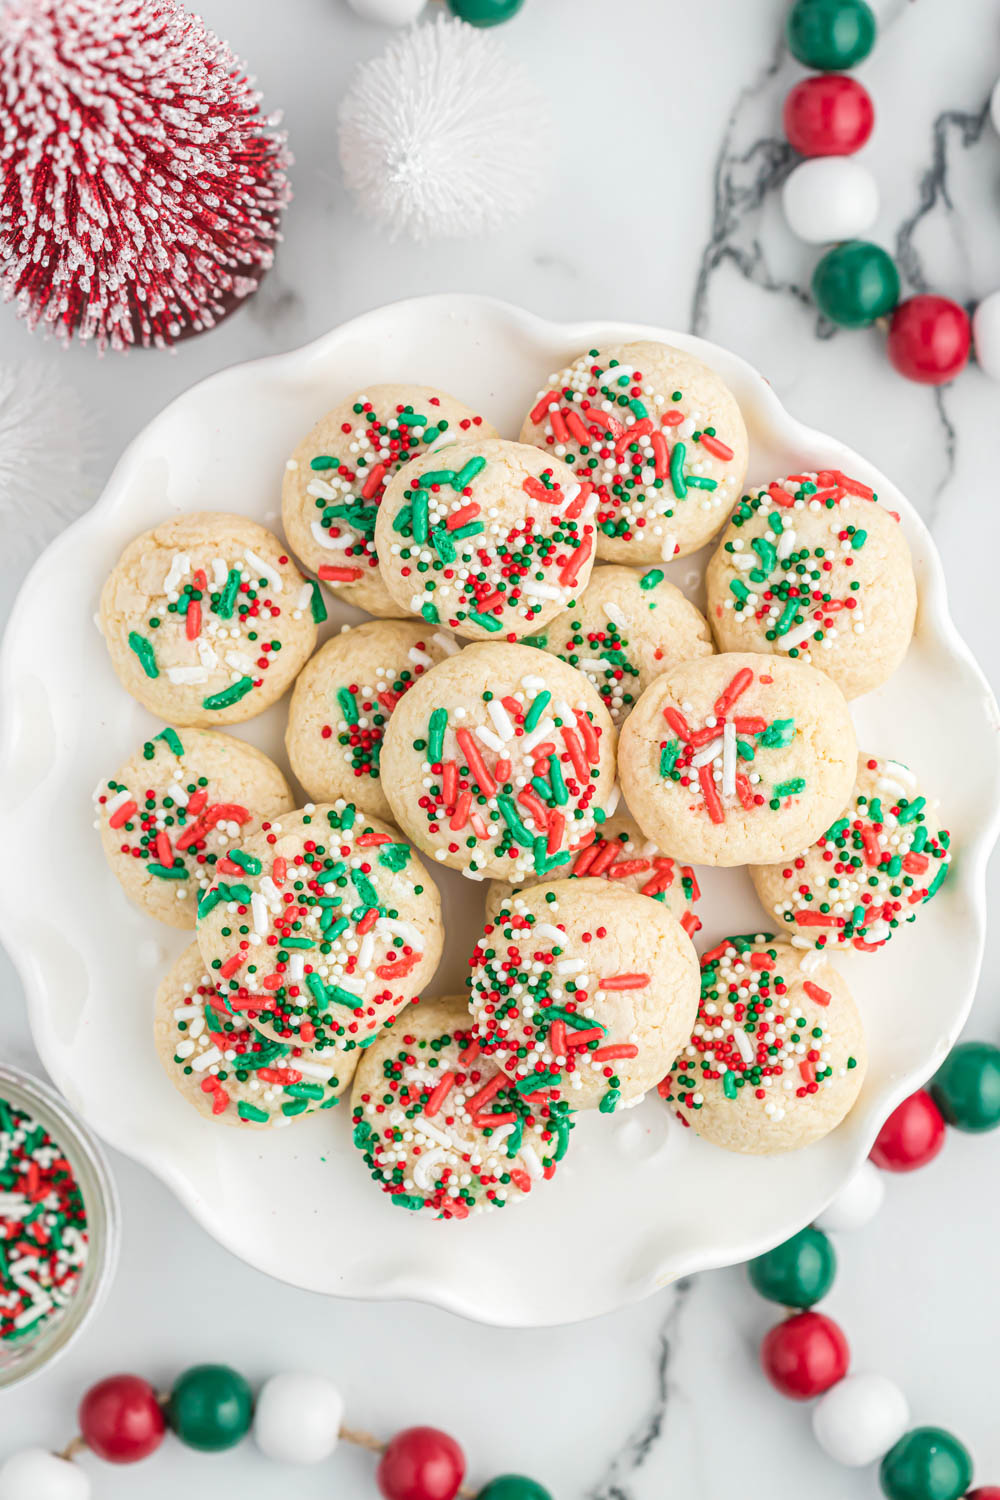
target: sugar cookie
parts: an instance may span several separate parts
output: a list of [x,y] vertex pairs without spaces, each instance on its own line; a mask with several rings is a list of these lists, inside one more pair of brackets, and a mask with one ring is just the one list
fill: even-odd
[[419,454],[438,454],[467,436],[496,437],[496,429],[466,405],[443,392],[419,385],[384,384],[369,386],[339,403],[312,428],[286,464],[282,495],[283,526],[289,545],[296,556],[344,601],[377,616],[393,616],[401,612],[380,578],[375,542],[376,513],[388,483],[401,466]]
[[602,813],[615,810],[615,731],[596,691],[583,674],[550,655],[522,644],[476,644],[428,670],[398,704],[387,727],[381,758],[381,783],[399,824],[419,846],[439,862],[460,869],[472,877],[496,876],[514,881],[547,874],[570,863],[574,850],[586,841]]
[[644,832],[682,860],[718,866],[769,863],[792,856],[819,835],[847,803],[856,768],[856,737],[844,697],[828,676],[802,664],[751,654],[726,654],[684,664],[656,678],[622,727],[618,768],[625,797]]
[[289,705],[286,746],[293,771],[312,799],[333,802],[339,795],[354,801],[361,810],[388,820],[393,816],[380,782],[380,756],[386,725],[397,702],[430,666],[459,651],[458,643],[447,631],[419,622],[387,619],[367,622],[331,638],[308,662],[296,682]]
[[947,874],[951,858],[949,832],[939,826],[937,801],[926,797],[915,774],[901,763],[861,752],[858,759],[856,781],[847,809],[817,841],[784,864],[751,867],[750,874],[764,908],[780,920],[782,936],[797,946],[833,949],[847,947],[866,952],[881,949],[901,925],[915,920],[922,906],[936,894]]
[[567,1106],[545,1100],[528,1102],[495,1063],[481,1054],[463,998],[427,999],[409,1008],[392,1029],[383,1033],[361,1059],[352,1094],[353,1137],[374,1179],[395,1205],[411,1210],[429,1210],[442,1219],[460,1219],[514,1202],[553,1174],[568,1145],[571,1120]]
[[570,604],[587,584],[594,558],[594,498],[589,486],[578,483],[565,465],[541,453],[536,447],[494,438],[456,444],[442,457],[423,455],[412,460],[389,484],[375,525],[382,580],[402,611],[448,627],[471,640],[511,640],[532,633]]
[[217,880],[199,902],[197,934],[202,956],[225,1004],[275,1040],[303,1045],[321,1053],[349,1053],[368,1044],[434,974],[442,947],[440,899],[422,864],[394,830],[340,799],[334,806],[312,805],[264,823],[262,830],[231,850],[228,861],[219,862]]
[[570,465],[579,480],[593,484],[599,497],[597,551],[602,560],[631,563],[653,563],[696,551],[716,533],[739,496],[748,464],[748,442],[745,424],[734,397],[715,371],[690,354],[662,343],[643,341],[588,351],[548,379],[523,423],[520,437]]
[[547,650],[585,673],[596,687],[616,726],[620,725],[652,679],[677,663],[711,654],[714,650],[707,622],[698,609],[656,567],[643,572],[622,566],[605,565],[596,567],[587,586],[573,608],[551,620],[542,633],[531,636],[527,643]]
[[184,1098],[204,1116],[227,1125],[283,1126],[304,1115],[333,1107],[350,1081],[359,1052],[347,1057],[320,1056],[308,1050],[266,1040],[240,1018],[229,1015],[215,993],[196,942],[190,945],[172,967],[158,988],[154,1016],[154,1037],[157,1051],[168,1077]]
[[828,1134],[843,1120],[858,1098],[866,1068],[866,1048],[861,1018],[845,982],[821,954],[803,953],[767,935],[726,939],[702,959],[701,997],[692,1037],[659,1087],[662,1096],[701,1137],[732,1151],[770,1155],[804,1147]]
[[541,883],[511,895],[474,950],[469,981],[470,1007],[483,1048],[517,1081],[517,1091],[532,1103],[537,1095],[567,1101],[573,1109],[599,1108],[604,1114],[637,1101],[661,1078],[693,1027],[698,995],[698,963],[692,943],[675,918],[658,903],[603,880],[585,878]]
[[[701,928],[701,922],[696,913],[696,904],[701,894],[695,871],[663,854],[652,840],[647,839],[627,811],[619,811],[604,821],[592,842],[577,854],[568,870],[567,878],[602,878],[656,900],[675,916],[691,938]],[[486,896],[486,920],[494,924],[501,906],[519,888],[495,879],[489,885]]]
[[178,928],[194,928],[198,894],[211,884],[217,859],[233,842],[259,826],[262,818],[292,809],[292,794],[279,768],[258,749],[228,735],[189,727],[180,732],[168,727],[153,737],[111,778],[98,784],[93,797],[96,823],[108,863],[130,899],[149,915]]
[[796,474],[745,496],[736,509],[706,572],[709,619],[721,650],[786,654],[827,672],[849,699],[871,690],[892,675],[903,659],[912,637],[916,608],[916,586],[910,552],[897,516],[879,505],[872,489],[838,471]]
[[126,690],[153,713],[176,725],[202,725],[213,728],[249,719],[280,698],[311,653],[317,636],[312,604],[319,590],[304,579],[275,536],[244,516],[196,511],[166,521],[130,542],[106,582],[100,600],[99,621],[115,671]]

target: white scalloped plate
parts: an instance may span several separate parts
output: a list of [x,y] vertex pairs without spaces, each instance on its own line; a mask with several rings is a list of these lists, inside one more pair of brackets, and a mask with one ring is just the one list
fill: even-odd
[[[762,377],[738,357],[689,335],[621,323],[552,324],[508,305],[472,296],[436,296],[368,312],[301,350],[223,371],[173,401],[123,454],[100,501],[46,551],[22,589],[6,634],[0,689],[7,712],[0,750],[0,788],[6,835],[0,878],[2,933],[24,980],[35,1041],[52,1078],[98,1133],[162,1177],[207,1230],[236,1254],[272,1275],[326,1294],[419,1299],[499,1325],[542,1325],[582,1319],[632,1302],[684,1273],[743,1260],[793,1233],[819,1211],[861,1162],[886,1114],[939,1064],[966,1019],[980,965],[985,923],[984,867],[999,826],[998,707],[950,618],[938,553],[913,507],[882,475],[842,444],[793,420]],[[914,555],[921,598],[916,635],[905,664],[888,685],[852,705],[862,745],[910,763],[943,796],[955,852],[952,873],[932,905],[880,955],[837,958],[865,1013],[872,1061],[858,1106],[841,1129],[806,1151],[773,1159],[743,1158],[710,1147],[672,1121],[656,1096],[617,1118],[582,1116],[559,1176],[527,1204],[455,1225],[397,1213],[371,1183],[349,1134],[346,1110],[264,1136],[217,1128],[191,1112],[163,1075],[151,1041],[150,998],[160,973],[188,939],[154,924],[129,905],[105,864],[91,822],[91,789],[159,725],[120,690],[93,619],[101,583],[127,541],[166,516],[194,508],[232,509],[277,527],[283,461],[312,422],[344,394],[380,380],[437,384],[477,407],[510,436],[547,374],[592,344],[643,336],[679,344],[719,370],[738,398],[750,430],[752,483],[804,468],[841,467],[875,486],[885,504],[899,511]],[[761,913],[744,871],[706,872],[703,942],[762,926]],[[458,876],[442,872],[449,940],[435,989],[454,990],[481,919],[481,894]],[[235,731],[283,760],[283,704]],[[675,562],[669,574],[697,597],[702,559]],[[335,607],[335,626],[358,613]]]

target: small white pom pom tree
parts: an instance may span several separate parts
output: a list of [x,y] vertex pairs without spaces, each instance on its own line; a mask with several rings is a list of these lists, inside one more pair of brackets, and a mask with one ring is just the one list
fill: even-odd
[[526,70],[512,60],[499,40],[459,20],[440,16],[434,23],[418,26],[392,41],[380,57],[360,66],[340,109],[340,156],[345,178],[365,214],[387,230],[393,239],[404,233],[419,241],[440,237],[470,237],[496,229],[525,210],[538,194],[543,177],[547,116],[543,101]]

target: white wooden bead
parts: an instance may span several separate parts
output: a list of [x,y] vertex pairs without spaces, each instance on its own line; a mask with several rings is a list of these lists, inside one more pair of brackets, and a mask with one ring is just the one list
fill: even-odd
[[305,1464],[319,1463],[329,1457],[336,1447],[344,1410],[343,1399],[335,1386],[324,1377],[310,1373],[287,1372],[275,1375],[266,1381],[258,1396],[255,1409],[253,1432],[257,1445],[267,1457],[282,1462]]
[[998,80],[993,89],[991,94],[990,105],[990,111],[994,127],[1000,134],[1000,80]]
[[365,19],[393,26],[405,26],[416,20],[424,8],[427,0],[349,0],[350,6],[357,14]]
[[81,1467],[40,1448],[28,1448],[12,1454],[0,1467],[0,1500],[90,1500],[92,1491],[89,1477]]
[[884,1174],[867,1159],[815,1221],[816,1226],[827,1232],[842,1232],[861,1228],[873,1218],[881,1206],[885,1195]]
[[871,172],[852,157],[815,157],[801,162],[786,179],[782,192],[782,208],[793,234],[807,243],[822,244],[844,241],[856,237],[869,229],[877,217],[879,203],[877,182]]
[[868,1464],[883,1456],[902,1436],[909,1422],[908,1402],[902,1392],[892,1381],[878,1374],[858,1374],[847,1376],[823,1395],[813,1410],[813,1428],[817,1442],[828,1455],[845,1466],[858,1467]]
[[1000,380],[1000,291],[995,291],[984,298],[975,309],[972,320],[972,328],[976,359],[983,372],[994,380]]

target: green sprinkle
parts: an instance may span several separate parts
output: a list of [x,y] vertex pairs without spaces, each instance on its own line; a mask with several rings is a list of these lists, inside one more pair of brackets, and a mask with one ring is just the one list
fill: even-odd
[[249,875],[253,876],[260,875],[263,869],[262,862],[254,856],[247,854],[240,849],[229,849],[228,857]]
[[486,466],[486,459],[481,456],[475,456],[467,461],[452,482],[455,489],[460,491],[470,484]]
[[362,1003],[361,997],[346,990],[336,985],[329,985],[326,991],[329,1000],[353,1010],[358,1009]]
[[718,481],[705,476],[691,475],[685,475],[686,484],[690,487],[706,490],[715,490],[718,486]]
[[658,568],[654,568],[646,572],[639,581],[639,585],[640,589],[647,591],[653,588],[661,582],[665,576],[663,570]]
[[431,764],[442,761],[444,734],[447,726],[448,718],[447,710],[441,706],[433,710],[429,722],[428,745],[428,757]]
[[478,611],[469,611],[468,615],[468,619],[483,628],[493,633],[503,629],[502,621],[492,616],[485,615]]
[[311,600],[310,607],[312,620],[318,624],[324,622],[328,617],[328,613],[319,584],[314,579],[310,582],[311,592]]
[[350,879],[358,894],[359,899],[365,904],[366,908],[378,907],[379,903],[377,891],[368,878],[360,869],[355,868],[350,871]]
[[867,531],[863,530],[856,530],[851,538],[851,546],[853,550],[861,550],[865,544],[867,537]]
[[339,461],[337,458],[325,455],[316,455],[310,462],[310,468],[314,471],[323,471],[337,466]]
[[751,547],[760,560],[760,566],[765,575],[771,574],[777,563],[777,556],[775,546],[765,538],[757,537],[751,543]]
[[666,778],[671,775],[678,757],[680,748],[678,740],[673,739],[666,744],[661,751],[659,768],[661,777]]
[[267,1123],[269,1116],[267,1111],[249,1103],[241,1101],[238,1105],[237,1112],[240,1118],[246,1121],[251,1121],[259,1123]]
[[797,777],[782,782],[774,786],[773,795],[779,798],[798,794],[805,789],[806,783],[805,778]]
[[606,1114],[613,1113],[620,1100],[620,1090],[611,1088],[602,1097],[599,1104],[599,1112]]
[[393,1194],[390,1198],[391,1204],[412,1211],[419,1211],[423,1206],[424,1200],[417,1195],[399,1194]]
[[551,699],[551,694],[548,690],[544,690],[535,696],[525,717],[524,728],[529,733],[535,729],[544,711]]
[[557,805],[563,806],[568,803],[569,797],[560,763],[557,757],[553,756],[549,762],[549,771],[553,795]]
[[378,864],[392,871],[399,871],[405,868],[410,856],[410,848],[406,843],[387,843],[380,846],[377,857]]
[[421,544],[427,543],[428,535],[428,495],[426,489],[418,488],[412,493],[412,528],[414,540]]
[[359,716],[355,696],[346,688],[337,689],[336,697],[344,717],[349,724],[354,725],[358,724]]
[[440,618],[437,608],[431,603],[425,603],[421,608],[420,612],[422,617],[429,623],[439,623]]
[[430,532],[430,541],[434,549],[443,562],[448,563],[455,561],[456,551],[452,536],[444,526],[434,526]]
[[906,824],[916,819],[919,815],[926,803],[925,797],[921,796],[900,806],[897,822],[900,824]]
[[146,676],[151,679],[159,677],[159,670],[156,660],[154,648],[149,640],[138,632],[133,630],[129,633],[128,642],[130,649],[135,653]]
[[221,890],[217,888],[211,888],[203,894],[198,903],[197,916],[200,919],[209,914],[213,909],[223,898]]
[[178,735],[174,729],[170,728],[166,728],[154,738],[164,740],[174,755],[181,759],[184,755],[184,751],[182,743]]
[[244,676],[228,688],[203,700],[202,707],[211,711],[228,708],[244,697],[253,687],[253,679],[248,676]]
[[285,948],[300,949],[307,950],[312,949],[316,946],[314,941],[310,939],[298,937],[288,937],[281,940],[280,947]]
[[518,843],[527,848],[533,848],[533,839],[521,819],[511,798],[504,794],[497,794],[497,805],[511,833]]
[[782,748],[792,743],[795,737],[795,724],[793,719],[776,719],[762,732],[757,737],[759,745],[764,748]]
[[732,1100],[736,1100],[738,1096],[738,1091],[735,1077],[731,1071],[727,1071],[723,1076],[723,1091],[726,1098]]
[[325,986],[320,976],[314,972],[310,972],[306,977],[306,985],[314,997],[317,1007],[322,1011],[328,1008],[329,1000]]
[[684,464],[686,453],[686,446],[683,442],[679,442],[674,445],[670,459],[670,479],[675,497],[679,499],[685,498],[688,487],[684,473]]
[[220,594],[218,602],[215,607],[215,612],[220,618],[227,619],[232,616],[236,598],[241,581],[241,575],[239,569],[231,568],[228,573],[226,582]]
[[424,473],[417,482],[421,488],[428,489],[433,486],[447,485],[455,487],[457,477],[454,470],[431,471]]
[[513,1085],[514,1091],[520,1094],[529,1094],[542,1089],[558,1087],[561,1082],[561,1077],[557,1075],[545,1075],[531,1074],[526,1078],[519,1081]]
[[184,865],[178,862],[168,867],[158,863],[151,862],[145,867],[149,873],[163,879],[182,880],[188,878],[188,870]]

